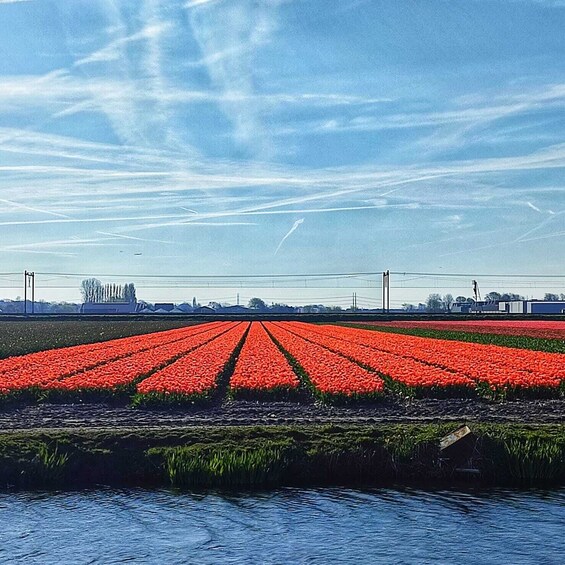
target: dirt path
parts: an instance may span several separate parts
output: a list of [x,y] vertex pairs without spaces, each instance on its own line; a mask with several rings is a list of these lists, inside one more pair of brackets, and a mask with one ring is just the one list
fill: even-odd
[[93,428],[179,427],[209,425],[235,425],[331,423],[401,423],[457,421],[542,423],[565,423],[565,400],[537,400],[517,401],[493,404],[466,399],[423,399],[408,401],[384,401],[377,404],[357,406],[328,406],[287,402],[272,402],[232,401],[216,406],[170,409],[158,409],[119,407],[100,404],[46,404],[18,407],[4,407],[0,409],[0,431],[11,430],[54,428],[62,429]]

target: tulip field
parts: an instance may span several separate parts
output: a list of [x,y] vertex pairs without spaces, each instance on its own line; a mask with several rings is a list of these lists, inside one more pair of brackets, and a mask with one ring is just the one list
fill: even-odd
[[496,345],[515,348],[528,349],[565,354],[565,320],[519,320],[468,319],[464,320],[403,320],[349,323],[348,325],[362,329],[369,329],[392,333],[413,335],[421,337],[432,338]]
[[379,401],[387,397],[450,397],[498,399],[525,398],[559,398],[565,395],[565,354],[427,337],[337,325],[321,325],[299,322],[271,322],[228,321],[206,323],[103,342],[42,351],[0,360],[0,399],[46,402],[122,399],[137,405],[160,405],[245,399],[333,402]]
[[[519,337],[527,337],[565,340],[565,321],[529,320],[466,320],[464,321],[402,321],[380,322],[379,326],[386,328],[423,329],[431,330],[464,332],[486,334],[494,334]],[[373,321],[366,325],[376,325]]]

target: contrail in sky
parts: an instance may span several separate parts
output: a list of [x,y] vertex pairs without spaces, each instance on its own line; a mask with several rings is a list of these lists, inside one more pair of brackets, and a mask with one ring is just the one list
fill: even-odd
[[293,226],[291,228],[288,232],[282,239],[279,244],[276,250],[274,255],[276,256],[281,247],[283,243],[304,221],[304,217],[294,222]]
[[542,213],[542,210],[529,201],[527,201],[526,204],[528,207],[539,213]]
[[[4,199],[0,199],[0,202],[8,204],[21,209],[42,213],[59,217],[64,218],[70,219],[71,218],[67,215],[38,208],[27,206],[10,200]],[[0,0],[0,4],[5,2]]]

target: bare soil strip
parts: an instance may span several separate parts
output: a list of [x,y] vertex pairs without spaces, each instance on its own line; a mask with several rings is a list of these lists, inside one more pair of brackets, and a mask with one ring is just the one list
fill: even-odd
[[99,404],[44,404],[17,407],[5,406],[0,409],[0,430],[103,428],[122,429],[141,428],[172,428],[211,425],[218,426],[304,424],[350,424],[447,422],[454,421],[536,423],[565,423],[565,399],[525,400],[490,403],[469,399],[444,399],[385,400],[372,404],[349,406],[336,406],[290,402],[264,402],[237,400],[211,406],[199,406],[161,409],[137,408]]

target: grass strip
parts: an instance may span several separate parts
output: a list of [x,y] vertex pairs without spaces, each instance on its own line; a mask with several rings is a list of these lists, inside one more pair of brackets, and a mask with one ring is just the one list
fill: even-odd
[[[208,427],[184,429],[41,431],[0,432],[0,488],[90,487],[101,484],[117,486],[126,485],[153,486],[251,488],[275,487],[282,485],[374,485],[398,483],[430,483],[447,485],[460,480],[452,467],[444,464],[439,447],[439,439],[458,428],[458,424],[365,425]],[[498,485],[565,484],[565,425],[470,424],[476,438],[475,451],[479,475],[469,480]]]

